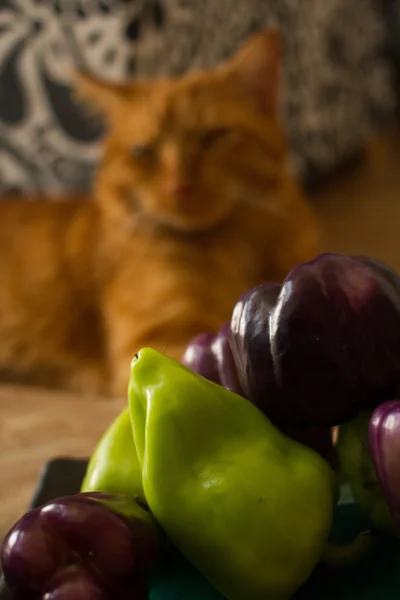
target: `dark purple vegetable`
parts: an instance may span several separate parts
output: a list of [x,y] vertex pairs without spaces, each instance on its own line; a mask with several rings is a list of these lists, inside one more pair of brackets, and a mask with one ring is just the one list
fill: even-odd
[[225,323],[219,331],[211,345],[211,350],[217,364],[220,382],[222,386],[231,391],[243,396],[244,394],[238,378],[236,366],[234,361],[230,344],[230,323]]
[[94,577],[83,569],[76,565],[72,565],[58,572],[44,589],[44,594],[45,600],[69,600],[73,598],[76,600],[108,600],[108,595],[104,588],[102,589],[96,581]]
[[219,384],[221,383],[218,371],[218,366],[214,355],[211,348],[215,338],[215,335],[211,333],[204,333],[194,337],[189,343],[181,360],[182,364],[200,375],[213,382]]
[[310,448],[316,452],[326,460],[334,471],[338,471],[338,463],[336,453],[333,442],[333,436],[331,428],[298,428],[290,427],[282,432],[294,440]]
[[240,297],[233,311],[230,328],[230,344],[237,369],[238,378],[245,396],[269,416],[268,411],[265,411],[271,400],[280,395],[276,384],[269,342],[269,324],[270,314],[275,305],[281,289],[281,285],[276,283],[266,283],[249,290]]
[[17,522],[7,535],[3,543],[1,558],[3,570],[7,585],[18,595],[23,591],[27,598],[31,595],[36,600],[108,600],[114,599],[146,600],[145,580],[148,570],[156,561],[158,550],[158,535],[156,526],[150,514],[138,505],[133,498],[98,493],[77,495],[58,499],[28,513]]
[[232,316],[233,351],[243,389],[249,398],[257,405],[278,425],[311,427],[334,426],[354,418],[361,410],[375,407],[389,399],[396,393],[400,380],[400,278],[392,269],[371,258],[324,254],[309,262],[298,265],[288,274],[276,299],[270,285],[260,286],[239,302]]
[[148,596],[145,583],[142,576],[139,580],[132,579],[131,583],[121,588],[116,588],[108,589],[99,585],[95,578],[83,569],[75,565],[66,568],[55,576],[45,590],[43,600],[147,600]]
[[57,570],[68,564],[69,556],[69,550],[51,531],[44,527],[40,515],[40,509],[36,509],[27,513],[11,530],[6,537],[3,543],[1,561],[4,573],[9,587],[14,588],[23,587],[37,589],[41,589]]
[[231,391],[243,395],[242,389],[238,380],[236,366],[234,362],[229,341],[230,323],[224,324],[216,335],[209,333],[203,333],[193,338],[189,343],[181,360],[182,364],[199,374],[213,382],[222,385]]
[[374,411],[370,419],[369,426],[369,445],[371,454],[375,467],[376,473],[395,524],[398,531],[400,534],[400,400],[394,400],[381,405]]

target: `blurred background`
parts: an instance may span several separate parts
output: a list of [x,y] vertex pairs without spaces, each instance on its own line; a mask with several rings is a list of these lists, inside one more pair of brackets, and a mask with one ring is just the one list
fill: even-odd
[[51,194],[89,188],[98,156],[98,143],[103,130],[85,115],[71,95],[72,67],[79,67],[111,81],[123,81],[139,75],[180,74],[192,68],[213,66],[232,54],[254,32],[270,24],[278,24],[285,38],[286,63],[282,97],[282,112],[290,139],[295,164],[305,184],[312,185],[357,154],[372,131],[376,131],[395,119],[398,102],[398,67],[400,59],[400,0],[363,0],[362,5],[344,0],[217,0],[18,0],[0,0],[0,192],[43,192]]
[[[84,112],[72,95],[72,70],[76,66],[110,81],[126,81],[138,75],[180,74],[192,68],[214,66],[230,55],[252,34],[270,24],[278,24],[285,38],[286,58],[281,110],[289,138],[294,169],[311,198],[322,223],[325,249],[346,253],[360,253],[378,257],[400,270],[400,136],[398,128],[400,92],[400,0],[130,0],[0,0],[0,201],[6,201],[10,193],[43,194],[54,198],[66,192],[89,190],[96,169],[103,126]],[[74,400],[64,395],[57,404],[48,402],[49,393],[0,390],[0,469],[4,478],[0,511],[0,531],[15,520],[28,501],[42,462],[61,453],[85,457],[120,406],[111,402],[96,404],[97,418],[92,420],[93,406],[89,399],[79,401],[80,420],[65,418]],[[60,439],[54,441],[54,432],[62,432]]]
[[[305,187],[312,193],[325,230],[325,243],[328,250],[369,252],[400,267],[400,251],[393,245],[399,216],[397,162],[399,155],[396,132],[399,110],[400,34],[400,0],[363,0],[362,4],[343,0],[189,0],[0,0],[0,199],[11,192],[56,194],[89,190],[97,163],[103,126],[85,113],[72,96],[72,68],[78,67],[111,81],[126,81],[137,75],[179,74],[193,68],[215,65],[231,54],[254,32],[270,24],[278,24],[285,38],[286,58],[281,110],[290,141],[294,166]],[[373,160],[375,170],[341,188],[343,169],[354,173],[367,143],[379,146],[381,160]]]

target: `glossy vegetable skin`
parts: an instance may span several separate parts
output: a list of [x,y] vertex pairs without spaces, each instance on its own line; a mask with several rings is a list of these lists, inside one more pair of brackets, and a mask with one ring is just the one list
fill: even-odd
[[394,400],[381,405],[372,414],[369,425],[369,444],[377,475],[382,488],[398,533],[400,536],[400,400]]
[[234,311],[231,324],[233,352],[240,381],[246,395],[278,425],[312,427],[334,426],[354,418],[361,410],[375,407],[394,396],[400,381],[400,278],[393,270],[376,260],[360,257],[324,254],[309,262],[298,265],[287,276],[281,288],[268,284],[259,286],[240,299]]
[[158,549],[158,533],[151,515],[131,498],[97,493],[99,494],[83,494],[61,498],[27,513],[14,525],[3,542],[1,560],[6,582],[17,597],[32,598],[39,600],[127,600],[143,600],[147,598],[145,578],[148,570],[156,560]]
[[[241,297],[241,301],[236,304],[234,319],[236,329],[240,329],[242,322],[252,318],[249,314],[252,309],[251,303],[245,300],[256,297],[253,292],[259,290],[263,295],[265,312],[258,314],[258,321],[253,322],[253,327],[247,328],[247,334],[252,336],[252,349],[254,355],[246,355],[248,360],[246,364],[239,364],[239,370],[234,359],[234,352],[240,361],[243,339],[232,335],[230,323],[225,323],[216,335],[210,334],[203,334],[194,338],[189,343],[183,358],[181,362],[199,374],[244,397],[252,392],[249,382],[256,378],[256,373],[252,369],[258,365],[257,338],[265,339],[265,323],[268,323],[268,315],[274,304],[281,288],[280,284],[268,284],[248,291]],[[337,464],[335,453],[332,441],[332,434],[330,428],[305,428],[289,426],[280,428],[284,434],[316,451],[336,470]],[[242,380],[248,391],[244,392],[239,377],[238,370],[242,375]],[[268,379],[261,379],[264,389],[268,387]],[[127,454],[125,450],[121,456],[125,464]],[[278,394],[275,386],[270,389],[271,393]],[[263,404],[261,400],[258,408],[263,409]],[[264,370],[267,377],[269,370]],[[113,448],[117,446],[112,442]],[[239,348],[234,346],[239,343]],[[128,478],[124,477],[125,483]]]
[[197,335],[191,340],[187,346],[181,361],[185,366],[213,382],[220,384],[221,383],[216,359],[212,350],[212,344],[215,339],[215,335],[211,333],[205,333]]
[[349,483],[354,497],[361,509],[369,518],[374,527],[384,532],[391,534],[395,534],[395,528],[376,469],[374,465],[369,443],[369,431],[371,416],[371,411],[362,411],[356,418],[340,426],[336,447],[341,473]]
[[171,541],[227,600],[288,600],[311,573],[323,555],[332,525],[333,510],[337,497],[336,479],[330,467],[318,454],[282,435],[259,410],[244,398],[207,380],[168,357],[152,349],[143,348],[132,362],[129,390],[129,401],[138,458],[142,467],[143,487],[150,509]]
[[141,472],[133,439],[131,421],[128,407],[112,423],[101,438],[92,454],[80,491],[84,493],[89,492],[103,492],[113,494],[120,494],[134,497],[141,502],[145,501],[141,478]]

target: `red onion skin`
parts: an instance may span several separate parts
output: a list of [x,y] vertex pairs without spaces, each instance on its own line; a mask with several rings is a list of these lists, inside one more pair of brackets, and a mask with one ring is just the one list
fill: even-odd
[[399,535],[400,533],[400,400],[392,400],[377,407],[370,418],[368,435],[371,454],[375,467],[377,475]]

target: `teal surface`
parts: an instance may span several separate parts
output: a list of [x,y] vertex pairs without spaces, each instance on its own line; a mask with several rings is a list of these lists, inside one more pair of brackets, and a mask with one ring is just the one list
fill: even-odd
[[[400,600],[400,541],[385,535],[374,534],[373,548],[366,558],[355,566],[339,569],[335,569],[320,565],[307,582],[294,596],[294,600],[376,600]],[[191,566],[176,550],[168,552],[168,558],[153,572],[150,583],[150,600],[223,600],[222,596],[212,588],[202,575]],[[340,501],[336,510],[333,534],[333,540],[344,543],[352,540],[357,533],[368,528],[370,524],[357,507],[347,488],[343,487]]]

